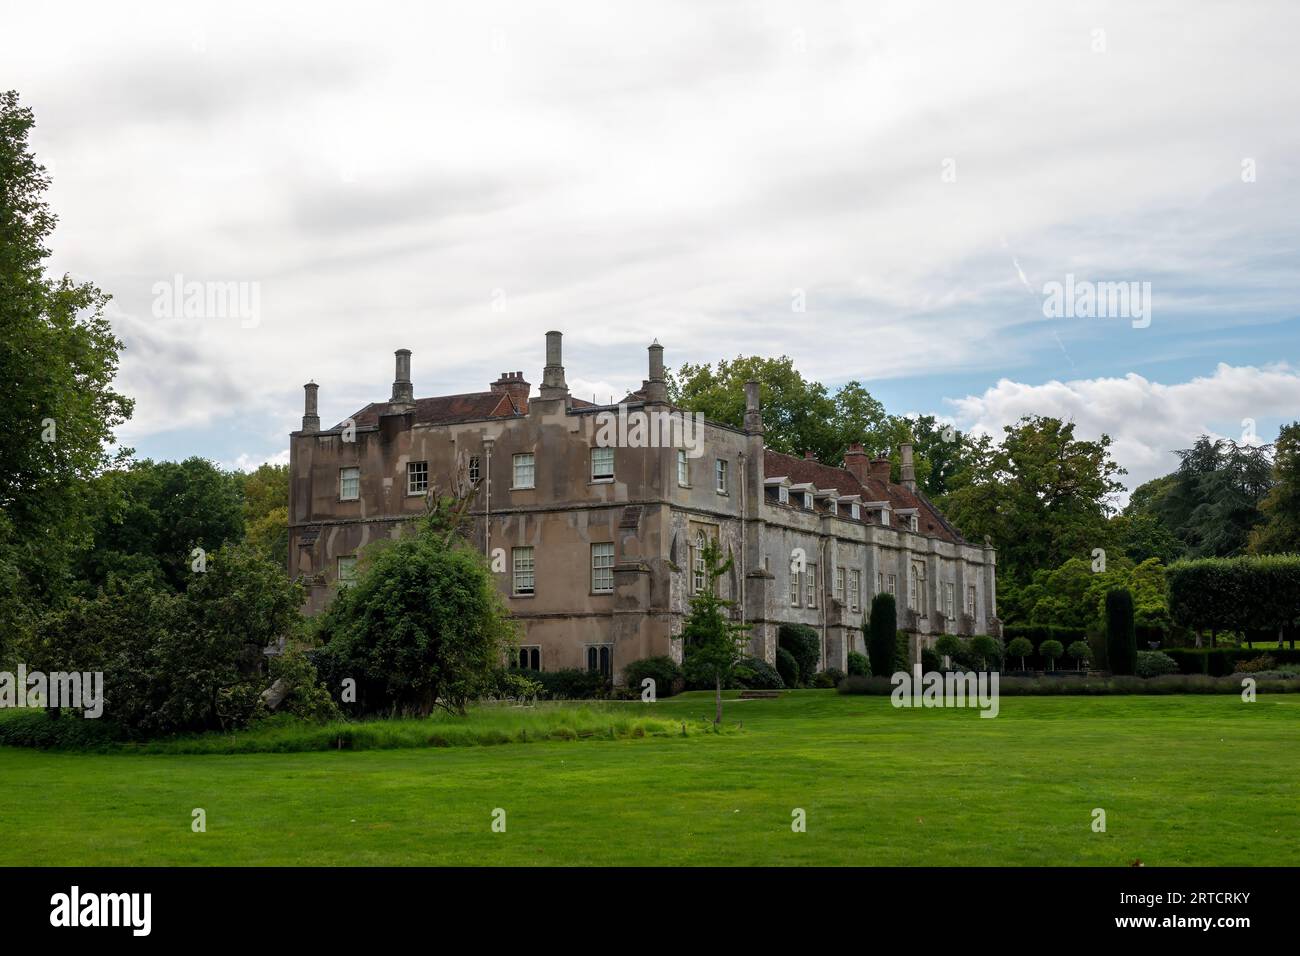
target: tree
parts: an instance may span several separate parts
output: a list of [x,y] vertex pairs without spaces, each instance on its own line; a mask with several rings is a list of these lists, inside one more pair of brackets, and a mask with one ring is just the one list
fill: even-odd
[[243,521],[247,540],[280,566],[287,566],[288,538],[288,490],[289,478],[287,465],[264,463],[252,472],[235,474],[243,500]]
[[981,670],[988,670],[988,663],[991,658],[995,663],[1000,662],[1003,651],[1000,642],[995,638],[989,635],[977,635],[971,639],[971,652],[981,660]]
[[894,671],[894,660],[897,647],[897,613],[894,595],[888,592],[882,592],[873,597],[869,624],[868,653],[872,674],[879,677],[889,677]]
[[1076,661],[1076,669],[1083,670],[1083,663],[1091,657],[1091,650],[1086,641],[1076,640],[1070,644],[1065,652]]
[[1026,669],[1025,664],[1025,658],[1033,654],[1034,650],[1033,645],[1026,637],[1016,637],[1009,642],[1006,652],[1012,656],[1020,658],[1022,671]]
[[196,580],[192,568],[205,559],[194,554],[195,547],[209,553],[244,538],[243,504],[237,479],[203,458],[193,457],[182,462],[137,461],[126,468],[106,472],[88,484],[89,518],[93,547],[83,557],[80,568],[83,587],[89,594],[113,573],[146,573],[180,591]]
[[999,550],[999,579],[1025,584],[1037,568],[1056,567],[1072,556],[1089,554],[1107,540],[1107,518],[1114,511],[1113,498],[1123,488],[1114,477],[1124,473],[1110,457],[1111,438],[1104,434],[1096,441],[1083,441],[1074,437],[1074,425],[1054,418],[1027,417],[1004,429],[1003,441],[995,446],[987,435],[971,443],[966,464],[952,479],[953,489],[944,501],[948,517],[968,536],[989,535]]
[[1252,529],[1263,521],[1261,503],[1271,487],[1273,466],[1270,456],[1272,446],[1243,445],[1224,439],[1212,440],[1203,434],[1191,448],[1178,451],[1180,463],[1168,490],[1152,507],[1166,526],[1183,542],[1190,557],[1230,556],[1242,553],[1248,545]]
[[954,635],[945,633],[937,638],[934,647],[935,652],[943,658],[945,668],[951,667],[951,660],[961,653],[962,647],[960,639]]
[[129,449],[110,451],[115,429],[129,418],[133,403],[112,388],[122,343],[114,336],[102,310],[110,298],[89,282],[76,283],[67,275],[54,280],[44,275],[49,239],[57,222],[44,197],[51,180],[27,146],[34,119],[31,109],[20,106],[16,92],[0,93],[0,435],[0,566],[10,568],[11,601],[50,603],[70,584],[69,565],[85,537],[83,483],[104,468],[129,456]]
[[494,689],[496,673],[514,641],[513,627],[482,555],[463,545],[463,540],[426,518],[415,532],[393,541],[376,542],[363,551],[355,582],[342,588],[319,622],[319,633],[325,644],[318,656],[318,665],[335,693],[344,678],[356,680],[357,704],[362,712],[408,713],[426,717],[436,707],[463,716],[470,701]]
[[952,427],[944,424],[930,414],[908,419],[914,446],[914,459],[925,462],[924,474],[918,468],[916,477],[921,490],[932,499],[941,499],[950,489],[954,477],[966,464],[970,443],[966,435]]
[[683,626],[685,650],[685,670],[692,681],[713,683],[715,690],[715,724],[721,724],[723,712],[721,690],[744,655],[745,633],[749,628],[733,620],[728,612],[736,603],[720,596],[717,581],[731,570],[732,561],[729,557],[724,560],[718,544],[711,539],[707,539],[699,555],[704,567],[704,586],[692,596],[688,616]]
[[[787,355],[775,359],[756,356],[740,356],[711,365],[684,363],[669,376],[669,399],[685,409],[704,414],[708,420],[743,428],[745,405],[744,385],[748,381],[759,381],[766,447],[798,457],[809,451],[821,462],[838,464],[849,444],[861,443],[868,449],[883,452],[906,440],[913,425],[908,419],[888,415],[880,402],[858,381],[847,382],[832,395],[824,385],[804,378]],[[922,453],[913,458],[918,480],[924,483],[930,472],[930,464]]]
[[1049,639],[1042,642],[1039,647],[1039,653],[1047,662],[1049,671],[1054,670],[1054,661],[1063,656],[1064,649],[1060,641]]
[[1133,595],[1128,589],[1116,588],[1106,594],[1107,654],[1111,672],[1117,675],[1131,675],[1135,672],[1137,653]]
[[1282,427],[1275,448],[1273,467],[1273,486],[1260,503],[1259,510],[1264,522],[1252,530],[1249,541],[1249,552],[1256,554],[1300,553],[1300,421]]

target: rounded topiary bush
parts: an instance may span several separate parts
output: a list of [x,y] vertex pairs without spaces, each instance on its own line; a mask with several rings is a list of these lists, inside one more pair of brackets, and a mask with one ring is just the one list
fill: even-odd
[[656,697],[669,697],[679,692],[684,686],[684,679],[681,667],[668,656],[658,656],[631,662],[624,670],[625,686],[634,694],[639,696],[642,690],[642,683],[645,678],[653,679]]
[[1025,664],[1025,658],[1032,656],[1034,652],[1034,648],[1032,643],[1028,638],[1021,636],[1012,639],[1009,643],[1006,650],[1009,657],[1018,660],[1021,666],[1022,671],[1026,669]]
[[1149,678],[1178,673],[1179,669],[1177,662],[1171,656],[1159,651],[1139,651],[1136,656],[1136,677]]
[[1042,642],[1039,648],[1039,655],[1047,662],[1048,670],[1054,670],[1056,664],[1064,655],[1065,650],[1061,642],[1054,640],[1047,640]]
[[784,647],[778,647],[776,655],[776,669],[786,687],[798,687],[800,680],[800,673],[798,664],[792,653]]
[[870,672],[868,659],[866,655],[854,651],[850,651],[847,656],[848,676],[869,676]]
[[784,689],[786,685],[779,672],[772,665],[761,659],[747,656],[735,665],[732,674],[732,683],[737,689],[760,690],[775,690]]

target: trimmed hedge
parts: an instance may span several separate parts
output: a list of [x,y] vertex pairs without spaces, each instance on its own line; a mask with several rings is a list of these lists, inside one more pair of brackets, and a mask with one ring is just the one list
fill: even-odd
[[781,624],[778,630],[778,647],[787,650],[793,657],[798,666],[797,671],[799,680],[809,680],[818,672],[821,655],[821,644],[819,635],[812,627],[802,624]]
[[776,669],[786,687],[797,687],[801,679],[801,674],[798,662],[792,653],[785,647],[778,647],[776,653]]
[[848,676],[865,676],[870,674],[869,663],[868,659],[866,655],[851,650],[847,655]]
[[551,700],[602,699],[607,698],[612,690],[610,681],[605,678],[601,672],[578,669],[567,669],[552,671],[536,671],[529,669],[510,668],[511,672],[517,673],[542,685],[542,698]]
[[[1238,662],[1252,660],[1260,656],[1261,651],[1242,648],[1170,648],[1162,651],[1177,663],[1180,673],[1192,675],[1224,676],[1234,673]],[[1300,664],[1300,650],[1277,649],[1266,652],[1279,664]]]
[[1177,561],[1167,569],[1170,614],[1175,622],[1196,629],[1247,631],[1258,630],[1276,635],[1281,627],[1295,624],[1300,617],[1300,554],[1211,558]]
[[895,672],[895,658],[897,651],[899,633],[897,627],[897,610],[894,596],[888,592],[883,592],[876,595],[872,600],[868,637],[868,655],[873,675],[886,677]]
[[[999,683],[999,695],[1004,696],[1057,696],[1160,695],[1194,693],[1240,695],[1243,689],[1240,679],[1233,677],[1212,677],[1201,675],[1174,674],[1144,679],[1132,675],[1107,678],[1076,677],[1036,678],[1002,677]],[[889,696],[893,690],[891,679],[880,677],[848,677],[838,685],[838,692],[847,695]],[[1262,693],[1300,693],[1300,679],[1265,679],[1257,681],[1256,691]]]
[[1137,662],[1137,648],[1134,603],[1132,593],[1126,589],[1111,589],[1105,596],[1107,647],[1107,654],[1110,671],[1116,675],[1134,675]]

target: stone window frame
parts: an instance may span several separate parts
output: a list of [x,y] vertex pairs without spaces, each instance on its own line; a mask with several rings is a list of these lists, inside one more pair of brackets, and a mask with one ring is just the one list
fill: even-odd
[[[584,645],[584,668],[588,671],[599,671],[612,680],[614,672],[613,662],[614,652],[614,645],[610,643],[589,643]],[[594,657],[595,666],[592,666]]]
[[690,481],[690,466],[688,452],[684,449],[677,449],[677,483],[679,487],[691,488]]
[[716,493],[724,495],[729,495],[729,461],[724,458],[717,458],[715,461],[715,489]]
[[[336,582],[339,584],[350,584],[356,580],[356,569],[358,557],[354,554],[336,556]],[[344,568],[347,561],[346,567],[349,569],[345,574]]]
[[[407,463],[407,496],[422,496],[427,494],[429,486],[429,472],[427,459],[420,461],[412,461]],[[421,485],[416,477],[421,474],[421,468],[423,477]]]
[[[338,501],[355,501],[360,499],[360,466],[341,466],[339,470]],[[346,483],[350,477],[353,483],[354,493],[350,495],[344,495]]]
[[[541,645],[518,645],[519,656],[517,662],[520,669],[528,669],[538,671],[542,671],[542,652]],[[537,665],[536,667],[531,666],[534,659]]]
[[[511,490],[528,490],[536,488],[536,454],[532,452],[520,452],[512,455],[512,483]],[[526,468],[529,483],[525,484],[520,483],[521,468]]]
[[854,569],[849,572],[849,588],[848,592],[849,600],[849,606],[851,611],[859,611],[861,608],[861,570]]
[[[511,560],[512,576],[512,587],[511,592],[513,597],[533,597],[536,593],[536,555],[534,546],[521,546],[512,548]],[[526,590],[520,589],[520,582],[525,576],[529,583]],[[526,564],[521,567],[521,558],[526,560]]]
[[843,566],[836,567],[835,578],[835,598],[842,604],[846,603],[847,571]]
[[[590,461],[589,480],[593,483],[606,483],[615,481],[615,449],[611,446],[592,446],[590,453]],[[597,475],[597,456],[599,452],[602,458],[608,455],[608,472]]]
[[817,605],[819,585],[817,574],[817,569],[818,565],[815,563],[807,563],[805,573],[808,579],[807,596],[807,608],[812,609],[816,609]]
[[[590,583],[592,594],[612,594],[614,590],[614,583],[613,570],[615,561],[614,542],[593,542],[590,547],[590,566],[591,570]],[[598,587],[598,580],[603,580],[607,575],[608,581],[608,587]],[[607,555],[603,554],[598,556],[597,549],[609,548]],[[598,560],[604,560],[607,556],[608,564],[597,564]]]
[[472,455],[469,459],[467,469],[468,480],[472,483],[477,483],[481,477],[481,460],[479,455]]

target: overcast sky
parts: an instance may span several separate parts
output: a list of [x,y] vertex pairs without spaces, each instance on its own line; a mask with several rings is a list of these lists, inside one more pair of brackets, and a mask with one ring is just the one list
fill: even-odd
[[[0,41],[0,87],[16,89],[37,114],[34,147],[53,175],[54,269],[90,279],[114,296],[112,322],[126,345],[119,386],[138,400],[122,439],[145,457],[204,455],[231,466],[287,459],[287,433],[300,423],[303,382],[320,382],[321,416],[330,424],[389,393],[395,348],[411,348],[417,396],[480,390],[505,369],[540,383],[545,330],[563,330],[568,381],[575,394],[606,400],[640,384],[651,338],[663,342],[669,366],[752,353],[792,356],[799,370],[832,386],[858,378],[895,413],[931,412],[967,428],[995,430],[1029,412],[1073,418],[1084,436],[1110,432],[1130,487],[1167,470],[1202,431],[1240,439],[1247,418],[1264,442],[1300,413],[1300,86],[1295,80],[1300,3],[668,3],[223,3],[29,4],[7,9]],[[1150,320],[1043,316],[1044,286],[1077,280],[1151,283]],[[238,282],[258,296],[256,317],[159,315],[156,287],[183,282]]]

